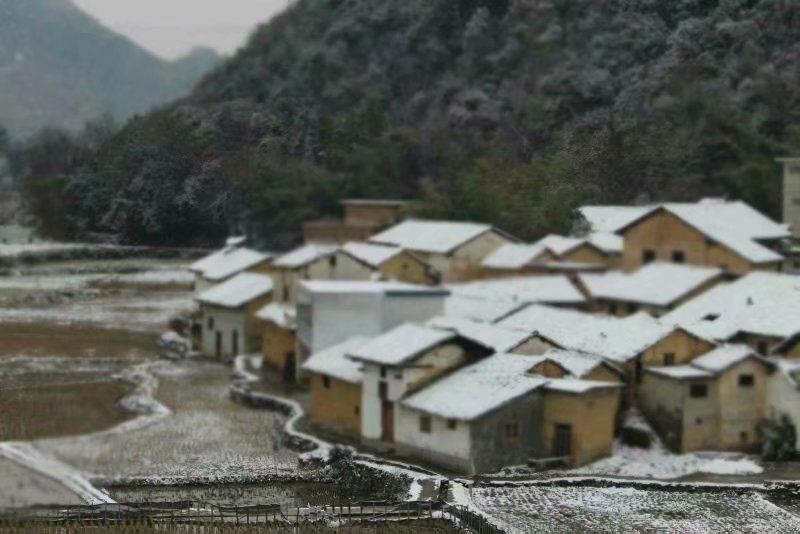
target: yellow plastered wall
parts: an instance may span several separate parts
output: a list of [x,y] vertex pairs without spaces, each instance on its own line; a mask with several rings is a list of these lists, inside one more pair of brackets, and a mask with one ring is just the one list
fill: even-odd
[[546,457],[555,455],[553,448],[556,424],[571,425],[571,442],[572,462],[576,465],[583,465],[610,455],[613,448],[615,420],[620,401],[620,390],[616,388],[598,388],[582,394],[560,392],[549,390],[544,394],[544,421],[542,455]]
[[247,304],[246,309],[246,317],[245,321],[246,333],[246,346],[248,351],[258,351],[262,344],[262,338],[263,334],[262,321],[255,316],[257,312],[272,301],[272,295],[271,293],[258,299],[254,300]]
[[686,264],[720,267],[730,272],[742,274],[758,269],[776,270],[781,266],[772,264],[754,265],[723,245],[713,242],[700,232],[670,213],[663,211],[657,211],[624,231],[624,246],[622,258],[622,268],[626,271],[632,271],[644,264],[643,258],[645,249],[655,251],[655,261],[673,262],[673,253],[677,251],[684,252]]
[[557,347],[546,340],[539,337],[534,336],[525,341],[510,351],[512,353],[522,355],[541,355],[550,350]]
[[584,243],[563,256],[563,261],[578,263],[585,263],[603,265],[607,265],[608,261],[606,256],[592,246]]
[[290,329],[285,329],[270,321],[265,321],[263,328],[262,355],[265,363],[269,366],[276,369],[283,370],[286,363],[288,354],[295,352],[295,332]]
[[310,416],[312,422],[318,424],[329,427],[348,434],[358,436],[361,430],[361,385],[329,377],[328,387],[325,386],[323,375],[313,374],[310,381],[311,385]]
[[641,357],[642,366],[664,366],[664,355],[670,353],[675,354],[675,365],[679,365],[687,363],[704,354],[711,351],[715,346],[709,341],[698,338],[681,329],[679,329],[670,333],[644,352]]
[[[766,401],[768,375],[767,368],[764,364],[754,359],[750,358],[732,367],[721,374],[717,380],[717,409],[719,413],[718,422],[718,436],[717,447],[722,450],[737,450],[752,452],[758,449],[756,425],[763,418],[767,416]],[[752,375],[754,379],[754,386],[744,387],[739,385],[739,375]]]
[[447,256],[445,261],[441,261],[442,267],[434,260],[437,255],[431,255],[431,263],[440,270],[443,282],[467,281],[482,277],[481,263],[485,257],[503,245],[513,242],[510,239],[493,230],[490,230],[464,244]]
[[532,368],[531,372],[550,378],[561,378],[567,375],[567,372],[559,365],[554,362],[546,360]]
[[597,365],[596,367],[582,377],[582,379],[599,381],[621,383],[623,378],[619,374],[614,372],[604,365]]
[[429,265],[420,259],[406,252],[404,252],[391,258],[379,266],[379,269],[384,278],[397,280],[410,283],[426,285],[436,284],[435,273]]

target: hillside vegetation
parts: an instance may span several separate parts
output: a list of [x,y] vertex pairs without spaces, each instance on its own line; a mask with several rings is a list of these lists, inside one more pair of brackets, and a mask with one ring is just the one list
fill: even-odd
[[23,138],[45,127],[55,126],[77,130],[88,120],[109,112],[116,120],[124,120],[136,113],[142,113],[187,93],[202,75],[218,63],[218,56],[211,50],[198,50],[176,62],[165,62],[139,47],[129,40],[110,31],[73,5],[70,0],[0,0],[0,121],[15,138]]
[[296,241],[302,219],[336,214],[341,197],[402,197],[417,200],[413,210],[420,215],[488,221],[524,238],[568,229],[577,203],[633,202],[723,194],[743,199],[775,216],[779,209],[779,170],[772,158],[800,147],[800,3],[789,0],[301,0],[255,33],[247,47],[205,79],[190,96],[165,109],[131,120],[120,132],[98,143],[79,136],[54,136],[28,148],[27,197],[48,232],[74,237],[97,233],[136,243],[214,244],[231,229],[250,232],[268,246],[284,246]]

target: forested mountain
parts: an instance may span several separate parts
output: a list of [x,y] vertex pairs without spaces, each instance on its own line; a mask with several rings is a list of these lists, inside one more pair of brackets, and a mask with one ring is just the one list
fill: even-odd
[[212,50],[198,50],[180,61],[166,62],[145,51],[129,40],[107,29],[73,5],[70,0],[0,0],[0,121],[15,138],[25,137],[43,127],[55,126],[77,130],[88,120],[108,112],[118,120],[124,120],[136,113],[142,113],[187,93],[202,75],[218,63],[219,59]]
[[576,203],[695,198],[712,193],[739,197],[776,216],[780,173],[772,157],[800,148],[800,2],[785,0],[297,0],[288,11],[259,29],[245,48],[206,78],[190,96],[166,109],[130,121],[118,134],[92,146],[81,137],[62,138],[59,162],[46,159],[47,151],[29,148],[28,196],[47,229],[75,237],[95,231],[139,243],[214,243],[233,228],[250,232],[271,246],[287,245],[297,238],[301,220],[336,212],[340,197],[403,197],[419,200],[414,209],[422,215],[489,221],[525,238],[568,229]]

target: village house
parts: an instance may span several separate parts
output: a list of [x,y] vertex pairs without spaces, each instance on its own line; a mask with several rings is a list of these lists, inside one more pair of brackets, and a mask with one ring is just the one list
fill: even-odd
[[544,263],[559,260],[556,256],[546,248],[539,245],[520,243],[508,243],[501,246],[486,256],[480,264],[485,277],[517,276],[538,270],[538,266]]
[[503,245],[518,241],[514,238],[487,224],[464,222],[420,220],[406,220],[370,238],[369,242],[401,247],[419,256],[441,274],[442,281],[447,282],[473,279],[480,275],[482,261],[491,253]]
[[273,284],[270,276],[256,273],[243,272],[220,284],[204,291],[196,297],[201,309],[202,327],[201,347],[203,354],[220,359],[231,359],[240,354],[256,351],[260,348],[262,331],[261,326],[255,316],[257,311],[267,304],[272,297]]
[[622,241],[618,236],[611,234],[592,234],[584,238],[578,237],[570,237],[553,234],[548,235],[533,243],[548,250],[558,261],[575,264],[601,265],[612,269],[618,267],[623,245]]
[[297,284],[303,280],[323,280],[332,278],[332,273],[336,264],[335,253],[338,247],[330,245],[314,243],[310,243],[299,247],[274,259],[271,272],[275,285],[275,301],[294,303],[296,299]]
[[503,328],[493,324],[474,321],[467,318],[443,315],[431,318],[425,324],[430,327],[454,331],[464,337],[492,348],[497,352],[509,352],[523,344],[533,336],[528,332]]
[[452,331],[432,328],[412,323],[405,323],[374,338],[347,355],[363,365],[362,408],[362,436],[367,442],[393,444],[397,437],[404,438],[403,429],[395,426],[398,419],[398,401],[408,393],[417,389],[442,374],[484,358],[493,353],[493,349],[467,339]]
[[226,247],[200,259],[190,265],[189,269],[195,276],[195,290],[198,294],[213,286],[223,282],[242,272],[255,272],[264,273],[269,272],[272,255],[239,246],[239,240],[230,240]]
[[418,256],[408,251],[396,246],[357,242],[347,242],[335,254],[331,278],[338,280],[373,280],[377,279],[392,280],[425,285],[434,285],[438,283],[440,277],[439,273]]
[[601,274],[585,274],[578,277],[575,282],[589,300],[588,310],[621,317],[644,311],[656,317],[660,316],[725,280],[725,275],[721,269],[713,267],[703,267],[657,262],[643,266],[632,273],[614,271]]
[[757,424],[767,415],[767,396],[769,376],[774,366],[745,345],[723,345],[683,365],[664,367],[647,367],[639,392],[639,407],[669,448],[677,452],[688,452],[698,450],[731,450],[753,452],[758,446]]
[[449,292],[441,288],[386,281],[371,282],[367,281],[347,281],[313,280],[300,283],[298,290],[297,313],[297,347],[298,363],[304,362],[310,355],[354,336],[375,336],[408,321],[424,321],[443,312],[445,298]]
[[762,355],[769,355],[776,349],[780,349],[786,341],[800,331],[800,276],[766,272],[753,272],[729,283],[720,284],[684,304],[661,318],[665,322],[686,327],[701,336],[718,342],[745,343]]
[[304,371],[311,375],[310,382],[311,397],[309,414],[312,423],[336,431],[356,437],[361,435],[361,411],[363,374],[359,363],[346,356],[363,345],[370,339],[362,336],[356,336],[314,354],[303,364]]
[[[776,250],[782,248],[782,240],[790,236],[788,228],[783,224],[776,223],[741,201],[734,202],[717,199],[704,199],[696,203],[668,203],[656,205],[640,211],[638,215],[615,230],[624,240],[621,266],[623,270],[632,271],[647,263],[658,261],[717,267],[734,274],[744,274],[754,270],[779,271],[785,258]],[[613,216],[609,217],[607,211],[583,208],[580,212],[586,217],[600,217],[601,221],[589,221],[592,227],[609,227]],[[615,220],[622,221],[641,208],[622,208],[622,214]]]
[[544,402],[541,390],[547,382],[546,378],[528,373],[536,362],[535,358],[502,354],[496,354],[444,377],[400,400],[397,406],[397,448],[400,453],[414,456],[454,471],[471,475],[496,471],[505,466],[524,464],[539,452],[542,440],[542,425]]
[[365,240],[376,233],[400,220],[407,202],[400,200],[372,199],[347,199],[340,202],[344,211],[344,220],[327,219],[308,221],[303,224],[303,235],[305,243],[318,243],[341,244],[351,241],[360,241]]
[[296,352],[296,309],[293,304],[285,302],[271,302],[256,312],[256,317],[262,324],[262,354],[264,362],[268,368],[279,371],[285,381],[295,381],[298,375]]

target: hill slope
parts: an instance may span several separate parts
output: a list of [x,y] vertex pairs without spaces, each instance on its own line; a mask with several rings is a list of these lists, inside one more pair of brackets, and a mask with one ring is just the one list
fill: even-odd
[[[100,231],[134,242],[203,243],[217,240],[231,228],[248,231],[275,247],[295,241],[301,219],[337,212],[336,200],[344,196],[403,196],[420,200],[415,210],[424,215],[483,220],[495,223],[525,238],[568,229],[576,203],[693,198],[703,194],[730,194],[776,214],[779,171],[771,158],[800,145],[797,127],[800,122],[800,3],[774,0],[682,0],[667,3],[637,0],[301,0],[259,30],[246,48],[204,80],[191,96],[171,107],[133,121],[102,146],[53,169],[28,173],[35,193],[61,187],[65,201],[51,227],[77,234]],[[55,212],[46,202],[40,212]]]
[[109,112],[120,121],[187,93],[200,77],[219,61],[212,51],[200,51],[174,63],[165,62],[145,51],[127,39],[108,30],[76,7],[68,0],[0,0],[0,122],[16,137],[24,137],[45,126],[58,126],[76,130],[86,121]]

